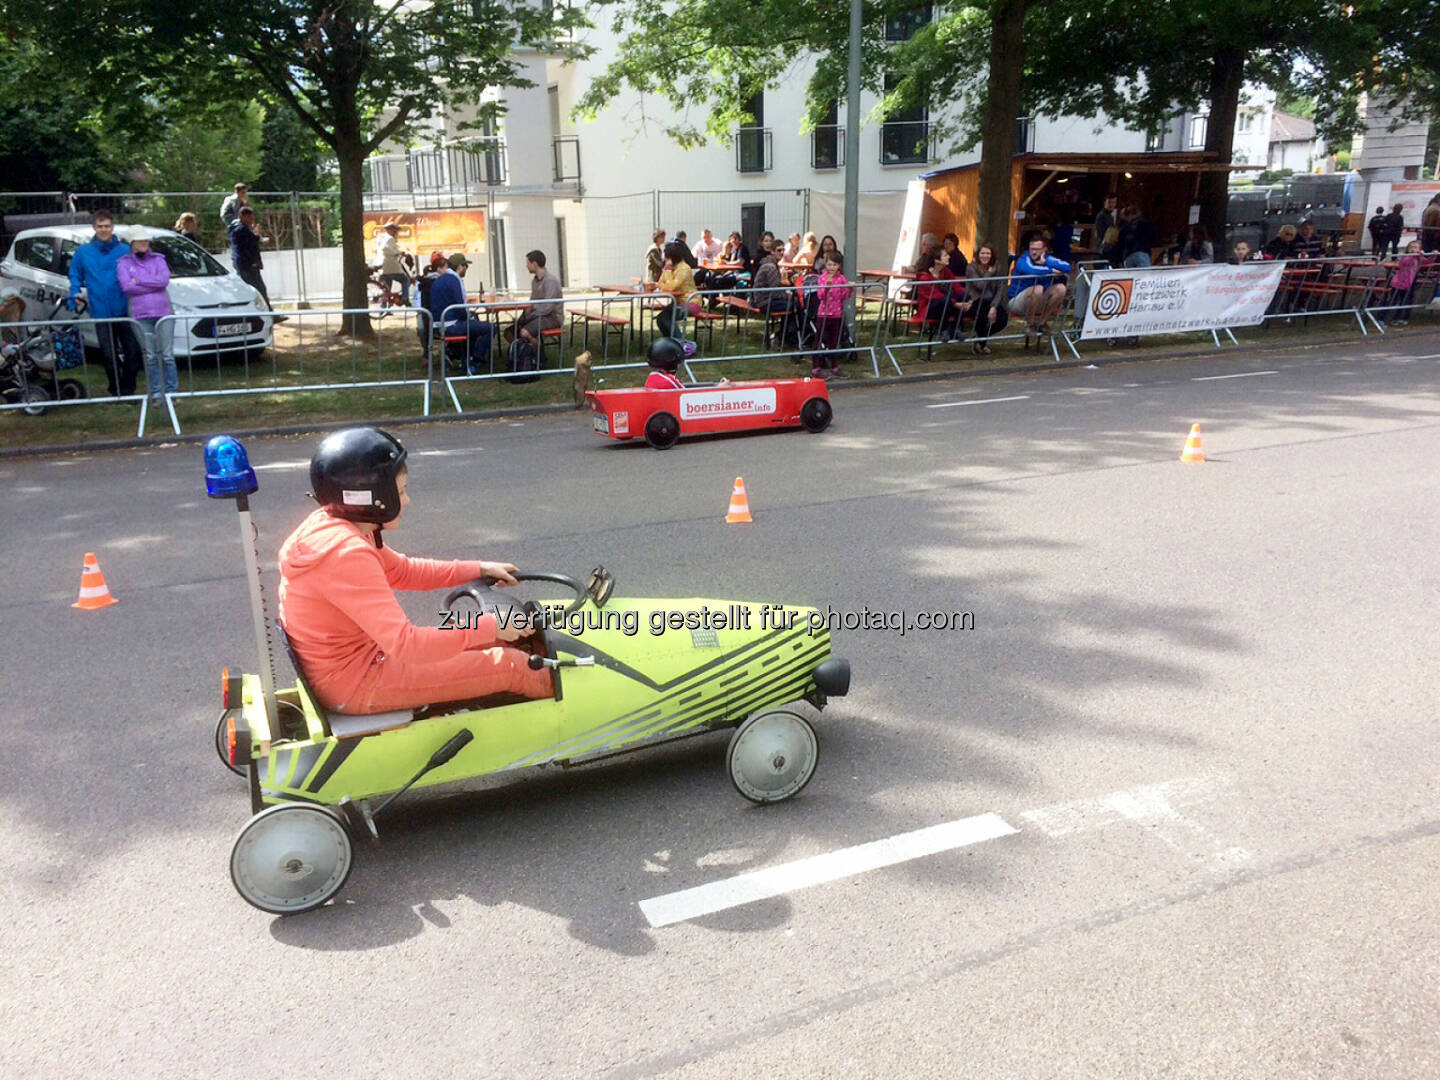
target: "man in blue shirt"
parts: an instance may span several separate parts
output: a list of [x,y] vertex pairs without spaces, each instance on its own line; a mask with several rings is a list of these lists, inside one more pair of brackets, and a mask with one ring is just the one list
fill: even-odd
[[1038,342],[1040,336],[1051,334],[1050,322],[1065,300],[1066,285],[1054,280],[1057,274],[1068,274],[1071,269],[1070,264],[1047,254],[1045,240],[1037,236],[1031,240],[1026,251],[1021,253],[1016,261],[1009,289],[1008,309],[1012,315],[1023,317],[1026,323],[1026,348]]
[[434,280],[429,292],[428,305],[434,326],[443,328],[444,337],[459,336],[463,331],[467,338],[467,372],[477,375],[488,360],[494,328],[491,324],[471,316],[464,308],[466,300],[463,276],[469,264],[463,253],[454,253],[447,258],[448,268]]
[[267,309],[273,309],[261,272],[263,265],[261,253],[261,239],[257,229],[254,209],[247,204],[240,207],[237,218],[229,225],[229,233],[232,263],[239,277],[257,291],[263,299]]
[[[74,310],[76,301],[83,288],[88,302],[87,317],[97,320],[128,317],[128,298],[120,287],[117,270],[118,261],[130,252],[129,246],[115,237],[113,214],[107,210],[96,210],[92,216],[93,238],[75,250],[69,266],[70,287],[66,306]],[[104,357],[109,396],[130,396],[136,392],[136,378],[143,365],[143,355],[131,323],[96,323],[98,344]]]

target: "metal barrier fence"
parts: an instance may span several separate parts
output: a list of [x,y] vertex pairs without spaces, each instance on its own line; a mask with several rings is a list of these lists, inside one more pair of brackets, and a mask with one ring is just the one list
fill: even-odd
[[[456,388],[463,384],[497,381],[528,382],[547,376],[575,372],[574,364],[564,365],[567,340],[572,353],[581,334],[580,350],[588,350],[591,330],[601,335],[601,356],[592,371],[613,371],[648,367],[648,362],[629,358],[640,353],[648,337],[673,336],[696,343],[696,353],[685,360],[686,373],[693,378],[693,365],[800,357],[858,356],[869,360],[873,375],[878,376],[877,341],[882,319],[874,318],[867,343],[860,318],[846,314],[834,346],[820,340],[817,292],[792,286],[697,290],[680,310],[671,294],[640,286],[608,286],[605,292],[570,296],[534,305],[560,311],[559,325],[549,327],[539,338],[535,370],[514,371],[508,360],[506,316],[518,317],[532,305],[522,301],[503,300],[452,305],[443,310],[436,331],[446,353],[447,370],[443,380],[456,412],[464,411]],[[883,284],[854,282],[832,287],[842,291],[847,306],[884,305]],[[756,351],[742,347],[750,323],[758,323],[760,349]],[[609,356],[610,339],[620,337],[620,360],[612,362]],[[483,359],[470,355],[471,341],[486,340]],[[557,346],[561,362],[549,367],[546,354]],[[496,370],[497,355],[507,356],[502,370]],[[463,368],[460,374],[450,374],[450,367]],[[477,323],[490,328],[484,332],[475,329]]]
[[[146,372],[142,357],[146,334],[139,321],[128,317],[103,318],[70,317],[0,323],[0,411],[22,411],[33,416],[44,415],[50,408],[139,402],[137,437],[145,433],[150,395],[146,393],[124,393],[127,383],[134,387]],[[131,371],[117,327],[133,337],[134,355],[141,357],[141,363]],[[92,367],[102,372],[107,392],[91,397]],[[110,354],[107,359],[99,343],[102,334],[110,340]],[[167,405],[174,425],[173,407]]]
[[[284,393],[413,387],[421,388],[423,416],[430,415],[433,368],[431,317],[426,309],[392,306],[381,312],[371,309],[315,309],[276,315],[268,311],[225,312],[227,322],[261,323],[264,332],[228,342],[215,337],[214,319],[203,313],[178,313],[158,320],[157,334],[168,330],[177,342],[186,342],[185,376],[186,388],[166,395],[167,403],[190,399]],[[274,338],[282,331],[289,339],[283,345]],[[363,321],[364,331],[355,332],[354,325]],[[270,363],[253,363],[268,355]],[[349,378],[340,378],[348,367]]]

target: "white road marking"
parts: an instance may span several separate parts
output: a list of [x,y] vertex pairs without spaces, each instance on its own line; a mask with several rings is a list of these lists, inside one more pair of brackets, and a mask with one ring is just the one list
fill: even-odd
[[1014,396],[986,399],[965,400],[927,405],[926,407],[931,409],[983,404],[1027,400],[1030,395],[1018,395]]
[[1237,378],[1273,375],[1279,372],[1275,370],[1262,371],[1239,373],[1215,376],[1201,377],[1194,377],[1191,381],[1212,381]]
[[1015,829],[993,812],[957,820],[775,866],[641,901],[639,906],[652,927],[660,927],[925,856],[1017,833]]
[[1434,354],[1423,354],[1410,357],[1406,359],[1413,360],[1421,360],[1440,359],[1440,353]]
[[1052,837],[1061,837],[1127,822],[1141,825],[1168,846],[1196,861],[1204,862],[1211,870],[1220,871],[1251,859],[1251,853],[1243,848],[1226,847],[1203,826],[1180,813],[1176,806],[1214,801],[1229,781],[1225,776],[1206,774],[1119,791],[1103,796],[1053,805],[1021,813],[1021,817]]

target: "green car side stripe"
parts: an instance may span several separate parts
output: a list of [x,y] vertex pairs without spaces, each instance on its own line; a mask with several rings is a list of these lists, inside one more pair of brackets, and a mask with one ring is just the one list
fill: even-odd
[[[758,650],[782,647],[788,640],[801,649],[805,647],[805,639],[811,639],[815,648],[828,649],[829,633],[812,636],[804,627],[796,629],[780,629],[742,647],[734,653],[705,662],[663,685],[680,693],[690,690],[697,680],[711,681],[705,675],[720,666],[743,668]],[[510,763],[504,768],[514,768],[567,756],[595,748],[596,744],[622,737],[633,727],[642,722],[643,712],[625,715]],[[723,709],[724,695],[718,692],[711,699]],[[645,713],[656,708],[656,703],[647,705]],[[657,685],[646,679],[649,685]]]
[[[798,656],[786,657],[786,668],[766,672],[763,681],[757,681],[738,697],[730,702],[724,693],[714,695],[699,708],[689,708],[667,715],[660,715],[653,708],[643,715],[631,714],[595,728],[513,763],[509,767],[516,767],[596,752],[635,739],[693,726],[704,721],[706,712],[737,713],[748,712],[762,702],[768,692],[784,687],[798,697],[810,683],[814,662],[828,652],[828,635]],[[749,673],[742,670],[724,681],[733,682]],[[728,658],[743,664],[746,660],[738,655]],[[685,700],[693,701],[696,695],[687,695]]]
[[361,743],[365,740],[366,736],[334,741],[330,752],[305,789],[311,792],[319,792],[324,785]]

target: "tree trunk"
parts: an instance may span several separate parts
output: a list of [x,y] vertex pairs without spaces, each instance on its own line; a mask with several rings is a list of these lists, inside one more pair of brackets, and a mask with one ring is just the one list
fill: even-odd
[[981,129],[982,136],[976,245],[989,242],[997,245],[997,260],[1007,251],[1012,207],[1012,181],[1016,123],[1020,112],[1024,51],[1024,22],[1029,0],[995,0],[992,16],[988,82]]
[[[336,152],[340,185],[340,207],[342,242],[343,307],[347,309],[364,309],[368,307],[366,255],[363,230],[363,184],[364,161],[363,140],[357,136],[346,137],[337,132],[334,148]],[[367,316],[344,320],[346,331],[360,337],[370,337],[373,333],[373,328]]]
[[[1245,58],[1242,52],[1232,49],[1218,51],[1211,61],[1209,105],[1205,149],[1211,165],[1227,165],[1232,161],[1234,133],[1240,95],[1244,79]],[[1214,247],[1217,260],[1222,261],[1228,257],[1226,230],[1228,205],[1229,171],[1202,172],[1199,188],[1200,221]]]

